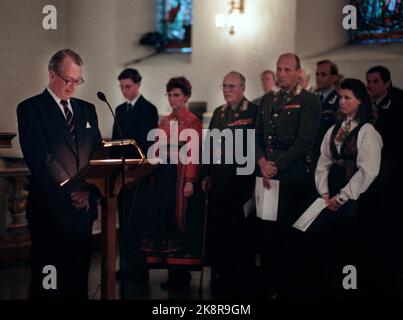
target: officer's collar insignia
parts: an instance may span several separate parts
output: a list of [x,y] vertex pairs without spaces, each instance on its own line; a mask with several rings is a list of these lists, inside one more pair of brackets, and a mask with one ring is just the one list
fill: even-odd
[[298,83],[297,86],[289,93],[282,89],[278,91],[275,93],[274,94],[276,98],[274,98],[273,102],[277,100],[279,97],[284,96],[288,96],[288,99],[292,99],[292,97],[294,97],[300,94],[302,94],[301,93],[303,89]]
[[299,84],[294,88],[293,92],[294,96],[300,95],[303,89],[301,85]]
[[391,102],[391,100],[389,100],[388,103],[387,103],[383,105],[382,104],[382,109],[386,109],[385,110],[389,109]]
[[[243,98],[242,102],[240,104],[240,111],[246,111],[248,109],[249,101],[245,98]],[[221,106],[221,111],[223,114],[226,110],[227,109],[231,108],[231,105],[228,103],[227,103]],[[236,107],[235,110],[237,109]]]
[[327,102],[330,104],[334,104],[335,103],[337,99],[337,95],[334,95],[332,99]]
[[242,112],[247,110],[248,108],[249,102],[245,97],[240,108],[241,113]]

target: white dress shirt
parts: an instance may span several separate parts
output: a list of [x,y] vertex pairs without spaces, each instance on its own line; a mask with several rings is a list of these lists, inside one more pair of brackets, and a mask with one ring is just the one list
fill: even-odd
[[131,105],[133,107],[136,103],[140,97],[141,95],[142,94],[138,94],[132,101],[128,101],[127,99],[126,103]]
[[[381,157],[381,151],[383,144],[381,137],[371,123],[366,123],[359,129],[357,140],[357,162],[356,164],[358,169],[345,186],[340,191],[340,195],[346,200],[357,200],[361,194],[365,192],[378,175],[380,169]],[[321,145],[321,154],[317,164],[315,175],[316,188],[321,195],[329,192],[328,183],[328,175],[333,161],[330,149],[330,143],[331,135],[335,125],[333,125],[325,135]],[[350,132],[357,126],[357,122],[352,120]],[[340,153],[340,144],[337,149]]]
[[[62,112],[63,116],[66,118],[65,112],[64,111],[64,107],[61,103],[61,100],[63,99],[58,98],[54,92],[48,87],[47,88],[47,89],[50,94],[53,98],[59,107]],[[72,108],[71,104],[70,103],[70,99],[67,100],[68,104],[67,106],[72,114],[74,114]]]

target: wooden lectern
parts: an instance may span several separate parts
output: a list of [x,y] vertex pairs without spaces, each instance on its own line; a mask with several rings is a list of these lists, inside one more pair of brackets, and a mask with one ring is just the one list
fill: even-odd
[[15,133],[7,132],[0,132],[0,148],[12,148],[11,141],[16,135]]
[[[121,174],[122,170],[122,159],[105,159],[101,160],[91,160],[89,164],[78,174],[74,177],[62,183],[61,187],[67,191],[76,184],[84,181],[97,187],[102,196],[102,210],[101,214],[102,234],[101,290],[101,299],[116,299],[116,251],[117,241],[116,232],[117,210],[117,198],[122,186]],[[159,163],[145,158],[143,152],[139,149],[140,159],[126,159],[124,164],[125,176],[125,185],[135,184],[154,170]],[[104,142],[104,147],[109,147],[108,142]],[[111,145],[116,146],[120,141]]]

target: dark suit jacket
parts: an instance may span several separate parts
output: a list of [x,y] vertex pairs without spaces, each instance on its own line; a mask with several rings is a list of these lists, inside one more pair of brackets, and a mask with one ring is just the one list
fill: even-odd
[[380,133],[382,137],[384,145],[382,151],[383,155],[389,158],[402,161],[402,148],[398,146],[401,144],[402,136],[401,132],[402,132],[401,128],[403,121],[403,90],[393,87],[392,88],[383,100],[376,105],[378,114],[378,118],[375,127]]
[[[153,141],[147,141],[147,135],[150,130],[158,127],[158,113],[156,107],[141,95],[138,99],[133,108],[129,111],[127,108],[127,103],[123,103],[116,108],[116,118],[121,128],[124,139],[134,139],[142,149],[145,154],[147,154],[147,150],[153,143]],[[121,139],[116,123],[114,123],[112,137],[112,139]],[[128,153],[127,157],[131,157]]]
[[313,150],[313,160],[315,165],[319,158],[320,154],[320,147],[325,134],[330,127],[335,124],[336,117],[336,113],[339,108],[339,97],[337,91],[333,90],[326,98],[321,104],[321,114],[320,118],[319,127],[315,139]]
[[[61,190],[60,183],[75,175],[86,166],[101,144],[101,139],[94,105],[79,99],[71,98],[70,102],[73,110],[76,134],[76,140],[74,141],[70,132],[63,114],[57,104],[47,90],[20,103],[17,108],[19,139],[24,158],[31,172],[29,192],[26,211],[28,219],[44,218],[56,215],[70,215],[75,209],[72,205],[69,194]],[[90,214],[96,217],[96,204],[94,195],[91,191],[90,202]]]

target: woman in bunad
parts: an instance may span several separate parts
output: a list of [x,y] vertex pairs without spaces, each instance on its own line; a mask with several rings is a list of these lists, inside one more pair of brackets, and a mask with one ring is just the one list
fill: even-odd
[[[360,288],[365,281],[367,266],[362,263],[367,257],[365,252],[368,248],[365,240],[369,232],[363,229],[368,227],[368,217],[372,213],[366,212],[370,207],[368,194],[372,194],[376,185],[375,180],[380,170],[382,142],[382,138],[371,123],[375,119],[370,97],[364,83],[357,79],[349,78],[341,82],[339,91],[340,103],[338,115],[338,121],[326,133],[321,145],[321,153],[315,173],[315,179],[317,191],[327,204],[327,208],[321,213],[311,231],[320,235],[318,243],[318,261],[322,268],[320,285],[323,294],[330,293],[330,297],[361,297],[357,290],[347,290],[346,286],[354,289],[356,283],[353,272],[357,272],[360,278]],[[348,278],[348,273],[353,278]]]
[[[143,249],[147,255],[147,261],[151,264],[158,264],[169,269],[168,280],[160,285],[163,289],[176,288],[188,288],[191,278],[190,270],[199,270],[201,262],[201,255],[203,227],[203,209],[204,201],[199,179],[201,142],[202,136],[202,121],[188,109],[187,104],[191,95],[192,88],[190,82],[184,77],[176,77],[169,80],[166,86],[168,99],[172,112],[160,120],[159,128],[166,140],[159,137],[156,143],[158,157],[164,159],[163,163],[154,171],[152,178],[152,188],[153,200],[150,206],[148,221],[148,234],[143,242]],[[180,140],[176,143],[171,142],[181,137],[181,133],[187,129],[192,129],[187,132],[185,141]]]

